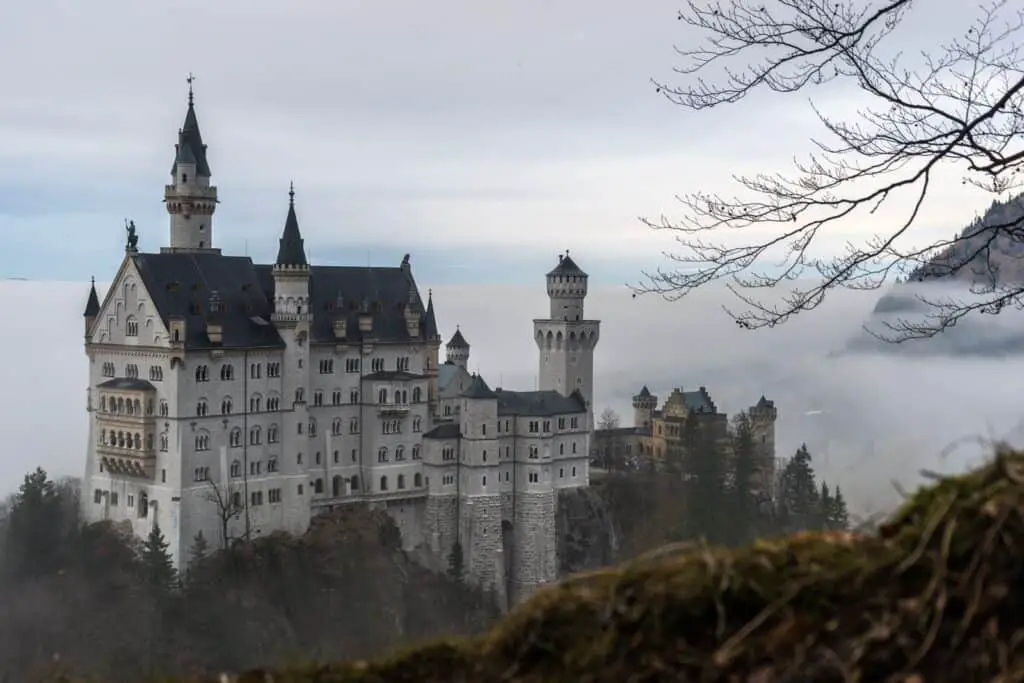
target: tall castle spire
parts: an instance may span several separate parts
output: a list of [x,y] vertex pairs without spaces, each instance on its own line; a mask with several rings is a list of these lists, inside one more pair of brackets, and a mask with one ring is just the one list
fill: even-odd
[[195,109],[193,84],[195,79],[190,73],[188,80],[188,103],[184,122],[178,133],[178,141],[175,147],[175,156],[171,171],[172,183],[165,186],[165,204],[170,217],[170,251],[213,251],[213,215],[217,202],[217,188],[211,185],[211,173],[207,157],[207,147],[202,138]]

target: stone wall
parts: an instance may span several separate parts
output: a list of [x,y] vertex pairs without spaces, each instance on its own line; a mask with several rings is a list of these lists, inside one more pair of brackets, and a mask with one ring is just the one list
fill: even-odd
[[560,489],[557,500],[556,521],[558,565],[560,578],[577,572],[593,570],[613,564],[619,560],[619,535],[607,505],[598,492],[591,488]]
[[462,543],[465,561],[465,573],[467,581],[497,595],[500,604],[504,604],[505,584],[505,574],[502,543],[501,514],[501,502],[498,495],[468,497],[464,499],[462,509]]
[[511,580],[512,593],[509,599],[515,604],[531,596],[539,587],[558,579],[558,571],[555,517],[556,505],[556,493],[552,490],[541,492],[517,492],[513,522],[514,546],[514,555],[512,563],[514,573]]
[[432,495],[427,497],[424,506],[424,517],[422,524],[424,545],[430,553],[440,560],[442,566],[446,566],[452,548],[456,540],[456,525],[459,514],[457,495]]

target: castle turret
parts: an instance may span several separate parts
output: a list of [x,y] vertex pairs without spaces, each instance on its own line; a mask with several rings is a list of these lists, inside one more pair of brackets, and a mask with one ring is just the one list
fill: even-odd
[[100,312],[100,305],[95,285],[95,279],[92,277],[90,290],[84,313],[84,333],[88,341],[89,336],[97,318]]
[[748,409],[755,447],[761,462],[762,484],[765,491],[771,491],[774,484],[776,457],[775,435],[778,413],[774,403],[762,395],[757,404]]
[[275,322],[295,322],[306,319],[309,314],[309,267],[304,250],[304,243],[298,224],[294,200],[295,194],[293,184],[289,191],[289,207],[282,235],[279,241],[279,249],[273,270],[275,284],[274,307]]
[[195,110],[191,76],[190,75],[187,113],[175,147],[175,156],[171,171],[171,183],[165,186],[165,205],[170,217],[170,245],[163,251],[218,251],[213,248],[213,216],[217,202],[217,188],[211,184],[211,173],[207,158],[207,147],[203,142]]
[[593,353],[599,338],[600,321],[584,319],[584,303],[587,292],[588,275],[571,259],[567,251],[559,260],[558,265],[546,275],[547,289],[550,302],[550,318],[534,320],[534,337],[539,349],[539,389],[554,390],[565,396],[580,392],[592,414],[593,388]]
[[458,325],[456,331],[450,340],[446,345],[446,356],[447,362],[455,365],[463,369],[467,368],[470,352],[470,346],[462,334]]
[[632,405],[634,409],[634,427],[639,428],[649,428],[652,423],[653,414],[656,409],[659,397],[653,396],[645,384],[639,393],[632,398]]

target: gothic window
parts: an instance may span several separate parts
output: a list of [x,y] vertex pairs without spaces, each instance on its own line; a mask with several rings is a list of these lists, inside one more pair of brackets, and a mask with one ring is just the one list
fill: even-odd
[[445,405],[444,407],[444,411],[443,411],[445,416],[450,416],[451,414],[451,406],[449,405]]
[[399,474],[397,477],[397,483],[396,488],[400,490],[405,488],[405,481],[404,474]]
[[528,457],[531,459],[539,459],[539,452],[537,446],[529,446]]
[[222,381],[230,381],[234,379],[233,365],[229,364],[223,364],[220,369],[220,377]]
[[422,474],[418,472],[414,474],[413,484],[414,488],[418,488],[422,486]]
[[356,419],[351,419],[349,425],[349,434],[359,434],[359,421]]
[[280,405],[280,398],[276,396],[271,396],[267,398],[266,406],[266,410],[270,412],[278,412]]
[[577,444],[576,442],[572,442],[571,447],[571,452],[574,454],[578,453],[577,452]]
[[281,496],[281,488],[274,488],[267,491],[268,495],[268,503],[280,503],[282,499]]
[[564,455],[564,443],[560,443],[562,444],[559,444],[559,453],[560,455]]
[[336,406],[342,404],[342,392],[339,390],[334,390],[332,393],[332,405]]
[[333,463],[338,465],[339,461],[339,451],[334,449],[333,454]]
[[150,366],[149,371],[149,376],[150,380],[158,382],[163,380],[163,371],[162,367],[156,366]]
[[209,480],[209,467],[199,467],[194,469],[194,482],[203,482]]
[[355,491],[359,490],[359,479],[358,475],[353,475],[350,481],[351,491]]
[[249,398],[249,409],[250,413],[260,412],[262,407],[262,398],[259,394],[255,394]]
[[125,368],[125,375],[127,378],[136,379],[138,378],[138,366],[134,364],[128,364]]
[[299,403],[304,402],[304,389],[300,387],[300,388],[296,389],[295,396],[295,402]]
[[107,408],[106,397],[105,395],[101,396],[100,405],[100,411],[103,412],[107,412]]
[[345,365],[347,373],[359,373],[359,358],[350,358],[346,360],[346,365]]
[[331,431],[332,435],[336,436],[342,434],[342,422],[341,418],[335,418],[332,422],[332,426]]
[[277,425],[270,425],[267,429],[267,442],[271,444],[278,442],[279,438]]
[[141,450],[142,444],[141,435],[138,433],[134,433],[133,444],[135,450]]
[[396,359],[396,371],[408,371],[410,366],[410,361],[409,357],[400,357]]
[[323,479],[319,478],[314,481],[314,492],[317,494],[323,494]]
[[332,374],[334,371],[334,366],[333,359],[324,359],[319,361],[319,370],[320,374]]
[[388,491],[388,485],[387,476],[380,476],[380,491]]
[[168,449],[168,434],[160,434],[160,451],[165,453]]
[[104,377],[114,377],[116,373],[114,363],[110,362],[105,362],[102,367],[102,373]]
[[405,461],[405,455],[404,446],[396,446],[395,453],[395,462]]
[[195,440],[195,451],[205,451],[209,450],[210,444],[210,438],[208,433],[202,432],[196,435]]
[[313,402],[314,406],[323,406],[323,390],[315,390],[314,393]]
[[233,406],[231,398],[227,397],[222,400],[221,411],[221,415],[230,415],[232,411]]
[[196,415],[200,417],[205,417],[208,413],[208,405],[206,399],[200,399],[197,403],[196,411]]
[[161,400],[159,406],[159,415],[162,417],[168,417],[169,413],[169,408],[168,404],[165,400]]
[[530,472],[528,475],[528,481],[531,483],[538,483],[539,481],[539,474],[535,472]]
[[259,445],[261,442],[261,429],[259,425],[251,427],[249,436],[250,438],[250,445]]
[[486,487],[487,485],[487,479],[486,475],[483,475],[482,478],[481,483],[482,487]]
[[421,460],[421,447],[418,443],[412,447],[412,460]]
[[134,411],[132,401],[130,401],[130,400],[126,402],[126,409],[127,415],[132,416],[134,415]]
[[148,497],[148,493],[144,491],[139,493],[138,508],[138,516],[145,519],[148,515],[149,504]]
[[302,465],[303,461],[303,456],[301,452],[297,454],[296,459],[297,465]]
[[308,437],[313,438],[317,436],[318,428],[317,422],[314,418],[310,418],[308,424]]
[[267,365],[267,378],[275,378],[280,377],[280,362],[268,362]]
[[195,382],[205,382],[209,381],[209,367],[204,364],[196,367],[195,374]]
[[241,476],[242,466],[240,461],[236,459],[237,460],[233,460],[230,466],[230,476],[233,478],[237,478]]
[[356,388],[350,391],[350,404],[359,404],[359,392]]
[[422,399],[422,391],[420,387],[414,387],[412,393],[412,403],[420,403]]
[[229,443],[230,447],[241,447],[242,443],[242,430],[238,427],[234,427],[229,434]]
[[332,496],[337,497],[342,495],[342,477],[336,474],[332,479]]
[[378,451],[378,463],[384,463],[388,462],[388,451],[387,447],[381,447]]
[[387,403],[388,393],[387,388],[381,388],[378,393],[378,403],[382,405]]
[[314,459],[315,465],[321,465],[322,459],[321,454],[318,450],[315,454]]
[[384,369],[384,359],[380,358],[374,358],[371,362],[371,368],[372,372],[382,372]]
[[126,337],[137,337],[139,328],[138,326],[138,322],[133,316],[129,316],[126,321]]
[[250,365],[250,379],[261,379],[261,365],[258,363],[254,363]]
[[277,458],[269,458],[267,464],[267,473],[274,473],[278,471],[278,462]]

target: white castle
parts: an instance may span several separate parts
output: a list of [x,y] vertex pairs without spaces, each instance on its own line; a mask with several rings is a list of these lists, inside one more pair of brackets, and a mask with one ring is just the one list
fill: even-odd
[[587,486],[592,429],[593,353],[599,338],[599,322],[583,316],[588,277],[566,253],[547,276],[550,316],[532,321],[539,352],[539,391],[491,390],[483,378],[468,371],[469,345],[458,329],[447,345],[447,362],[439,363],[440,344],[432,296],[424,304],[407,255],[398,267],[322,266],[307,263],[292,191],[275,264],[255,264],[249,257],[224,255],[214,244],[214,213],[218,202],[190,88],[188,106],[164,198],[170,218],[170,245],[153,254],[138,251],[134,224],[129,225],[126,255],[102,303],[93,284],[85,311],[85,347],[89,362],[89,440],[83,498],[86,520],[127,522],[140,537],[159,524],[177,567],[187,565],[189,547],[200,532],[215,545],[281,530],[302,534],[315,514],[348,503],[367,503],[387,510],[401,530],[403,547],[440,570],[460,550],[466,578],[496,594],[502,604],[517,601],[558,576],[555,519],[558,490]]

